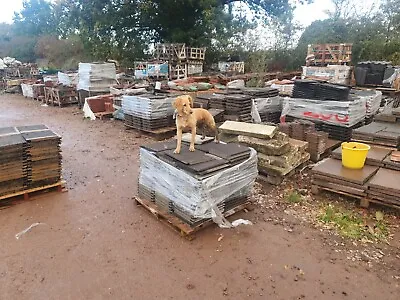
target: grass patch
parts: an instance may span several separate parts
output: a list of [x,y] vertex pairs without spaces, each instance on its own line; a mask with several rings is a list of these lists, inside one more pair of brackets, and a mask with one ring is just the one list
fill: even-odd
[[364,238],[371,239],[385,240],[389,236],[389,231],[386,224],[382,218],[373,218],[362,216],[355,212],[337,208],[332,205],[329,205],[322,210],[319,216],[321,222],[331,225],[336,228],[341,236],[353,239],[357,239],[359,240]]
[[286,198],[288,202],[293,203],[301,203],[302,201],[303,200],[301,195],[296,191],[293,192],[289,194],[288,194]]

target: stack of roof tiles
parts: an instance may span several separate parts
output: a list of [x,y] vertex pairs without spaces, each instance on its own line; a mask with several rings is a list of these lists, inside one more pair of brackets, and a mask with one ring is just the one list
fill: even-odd
[[285,133],[292,138],[295,139],[308,142],[308,150],[307,150],[310,155],[311,160],[315,161],[319,160],[321,155],[327,150],[328,138],[328,133],[321,131],[317,131],[314,123],[307,121],[302,120],[291,123],[283,123],[279,125],[280,130]]
[[367,142],[384,146],[395,147],[400,148],[400,124],[396,123],[377,122],[373,122],[369,124],[361,127],[353,131],[352,138],[354,140],[363,142]]
[[332,152],[332,157],[320,163],[313,168],[313,184],[316,188],[350,196],[355,198],[366,199],[371,202],[387,205],[393,207],[400,208],[400,202],[399,198],[400,194],[400,162],[397,161],[397,149],[374,145],[370,145],[371,147],[367,155],[364,167],[361,169],[349,169],[344,167],[341,162],[342,156],[342,149],[340,148]]
[[114,63],[79,63],[79,68],[78,72],[79,76],[79,81],[77,87],[78,90],[83,90],[91,92],[108,91],[110,90],[110,87],[116,83],[116,68]]
[[188,144],[183,144],[180,155],[172,153],[176,146],[176,141],[162,142],[141,147],[140,156],[141,167],[139,181],[139,196],[156,203],[159,208],[178,217],[191,226],[195,226],[209,219],[216,213],[221,213],[247,202],[249,198],[251,189],[257,175],[257,161],[255,151],[247,147],[236,144],[218,144],[211,142],[196,146],[196,152],[190,152]]
[[0,196],[10,194],[32,188],[39,187],[59,182],[61,178],[62,165],[61,148],[60,150],[61,137],[56,134],[43,125],[32,125],[34,126],[9,127],[0,129],[0,167],[2,171],[0,177]]
[[34,125],[32,126],[27,126],[17,127],[22,136],[25,140],[27,144],[27,149],[26,147],[28,172],[27,176],[28,180],[28,187],[33,188],[56,183],[60,181],[62,168],[61,161],[62,159],[60,146],[62,138],[50,130],[44,125]]
[[122,108],[124,113],[125,125],[128,127],[145,131],[151,131],[171,126],[173,123],[173,115],[174,109],[172,105],[174,99],[169,97],[149,94],[149,95],[132,96],[124,95],[122,102]]
[[239,94],[227,94],[226,97],[226,102],[225,119],[227,120],[236,121],[251,122],[252,118],[251,114],[252,104],[252,100],[251,96],[247,95]]
[[21,191],[27,186],[27,171],[26,148],[26,142],[19,132],[13,127],[9,127],[7,128],[0,128],[0,170],[1,168],[0,177],[0,196]]
[[308,80],[297,80],[294,85],[293,98],[311,99],[320,100],[346,101],[350,100],[349,99],[350,88],[344,86],[322,83],[316,81]]

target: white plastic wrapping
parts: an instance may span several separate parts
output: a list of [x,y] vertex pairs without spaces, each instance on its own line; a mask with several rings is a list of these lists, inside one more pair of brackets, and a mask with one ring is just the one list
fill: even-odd
[[4,70],[7,66],[4,62],[3,59],[0,58],[0,70]]
[[108,91],[110,87],[116,83],[116,69],[114,63],[79,63],[79,68],[78,72],[79,76],[79,80],[77,88],[78,90],[95,91]]
[[331,83],[340,84],[349,84],[351,75],[351,67],[342,65],[328,65],[327,67],[303,66],[302,80],[307,78],[325,80]]
[[288,115],[296,118],[307,119],[314,121],[319,121],[325,123],[346,127],[350,127],[364,120],[366,116],[366,98],[357,97],[352,101],[338,101],[316,100],[293,98],[286,97],[284,100],[282,116]]
[[53,83],[57,82],[58,78],[58,76],[52,75],[47,75],[49,76],[44,76],[43,79],[44,82],[55,82]]
[[294,87],[294,84],[279,84],[273,83],[272,85],[271,83],[271,88],[279,89],[278,90],[280,95],[292,96]]
[[391,84],[389,85],[393,86],[393,82],[398,78],[400,77],[400,68],[397,68],[391,77],[390,77],[385,80],[383,80],[383,84]]
[[21,87],[23,96],[26,97],[33,98],[34,94],[33,91],[33,86],[34,85],[28,84],[21,83]]
[[96,117],[90,107],[87,101],[87,99],[85,99],[85,102],[83,107],[84,117],[89,119],[93,121],[96,120]]
[[362,90],[360,91],[355,91],[355,95],[360,98],[365,99],[366,103],[366,115],[367,117],[371,117],[376,114],[379,110],[382,99],[382,93],[381,91],[369,90]]
[[18,66],[22,64],[20,61],[16,60],[16,58],[10,57],[4,57],[3,60],[2,60],[5,65],[10,66]]
[[251,112],[252,118],[255,123],[261,123],[262,121],[260,116],[261,115],[259,114],[271,112],[270,113],[276,112],[280,112],[282,110],[282,106],[283,98],[279,96],[275,96],[277,97],[263,98],[257,98],[253,99],[252,108]]
[[114,95],[136,95],[143,94],[147,93],[147,92],[146,88],[142,88],[126,89],[117,89],[113,87],[110,87],[110,93]]
[[78,78],[78,73],[68,73],[58,72],[58,83],[68,86],[77,84]]
[[250,157],[245,161],[237,165],[221,171],[214,175],[202,180],[195,178],[189,173],[179,169],[163,161],[147,150],[141,148],[140,153],[140,170],[139,183],[161,194],[172,201],[174,205],[179,207],[187,212],[194,217],[199,218],[211,218],[220,225],[226,225],[226,221],[222,216],[222,214],[217,205],[229,198],[249,195],[258,173],[257,166],[257,154],[255,150],[251,149]]
[[139,117],[146,119],[155,119],[173,115],[174,111],[172,104],[175,98],[171,98],[164,96],[145,95],[139,96],[134,96],[124,95],[122,102],[122,107],[124,114]]
[[279,96],[275,96],[277,97],[263,98],[255,98],[254,101],[256,106],[259,113],[274,112],[281,111],[282,107],[283,98]]

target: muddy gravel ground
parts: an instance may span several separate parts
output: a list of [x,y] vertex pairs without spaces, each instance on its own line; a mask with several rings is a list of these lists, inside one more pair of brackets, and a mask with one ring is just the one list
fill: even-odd
[[[43,123],[62,136],[63,174],[68,191],[63,193],[44,193],[0,211],[0,299],[385,299],[399,299],[400,279],[399,235],[395,234],[391,244],[374,245],[382,254],[379,260],[371,262],[369,258],[351,259],[348,254],[353,252],[341,237],[316,227],[300,218],[281,205],[256,206],[253,210],[231,217],[248,219],[254,222],[254,226],[243,226],[233,229],[221,229],[214,225],[200,232],[193,241],[185,240],[134,203],[139,172],[138,153],[140,145],[152,140],[132,130],[126,130],[120,121],[85,121],[77,107],[43,107],[37,102],[13,95],[0,95],[0,127]],[[15,234],[37,222],[43,223],[16,240]]]

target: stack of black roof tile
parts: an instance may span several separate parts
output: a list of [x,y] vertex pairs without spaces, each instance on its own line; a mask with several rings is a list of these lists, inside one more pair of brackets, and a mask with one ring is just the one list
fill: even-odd
[[61,180],[62,161],[60,145],[61,138],[43,125],[0,128],[0,196],[4,196],[23,191],[27,189],[45,186],[46,185],[57,183]]
[[124,117],[125,125],[132,128],[145,131],[151,131],[172,126],[174,122],[173,117],[174,116],[167,116],[159,118],[151,118],[147,119],[136,116],[125,114]]
[[27,185],[26,145],[26,142],[19,132],[13,127],[9,127],[5,128],[0,128],[0,196],[10,194],[24,190]]
[[122,107],[124,114],[125,126],[135,129],[146,131],[152,131],[172,126],[174,124],[173,117],[173,112],[174,110],[172,105],[173,99],[164,95],[155,95],[145,94],[138,96],[129,96],[127,95],[123,96]]
[[292,97],[295,98],[310,99],[314,99],[318,83],[318,82],[310,80],[296,80],[294,84],[293,92]]
[[348,101],[353,100],[349,96],[350,91],[349,87],[331,84],[318,82],[309,80],[296,80],[294,86],[293,94],[293,98],[310,99],[320,100],[343,101]]
[[210,108],[217,109],[221,109],[225,110],[226,99],[225,94],[221,94],[217,93],[213,94],[206,93],[204,94],[199,94],[196,98],[200,100],[200,101],[204,101],[207,100],[209,104],[208,107]]
[[56,134],[43,125],[35,125],[31,126],[27,126],[17,127],[22,136],[25,140],[27,144],[26,152],[27,156],[27,170],[28,188],[33,188],[56,183],[60,181],[62,168],[62,159],[60,146],[61,142],[61,137]]
[[317,87],[315,92],[315,99],[325,100],[344,101],[350,100],[349,99],[350,88],[349,87],[330,84],[323,84],[319,83]]
[[251,96],[239,94],[232,94],[226,96],[226,101],[225,120],[236,121],[250,122],[252,119],[251,112],[252,104],[252,100]]
[[251,96],[254,98],[266,98],[275,97],[279,95],[279,91],[278,89],[265,87],[266,88],[243,88],[242,90],[243,94]]

